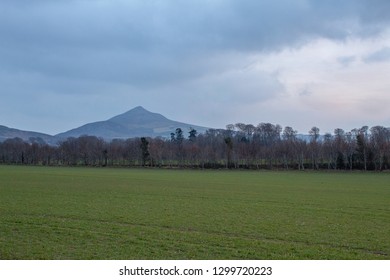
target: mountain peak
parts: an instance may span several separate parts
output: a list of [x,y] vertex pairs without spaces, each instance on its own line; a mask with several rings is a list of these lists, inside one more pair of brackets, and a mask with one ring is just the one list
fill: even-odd
[[119,116],[126,115],[143,114],[147,114],[152,113],[144,108],[145,107],[139,106],[137,106],[127,111],[126,112],[116,116],[112,117],[110,120]]
[[131,111],[136,112],[150,112],[143,107],[141,106],[137,106],[132,109],[127,112],[133,112]]
[[160,114],[151,112],[140,106],[138,106],[122,114],[113,117],[105,121],[92,122],[59,134],[53,136],[40,133],[18,130],[0,125],[0,142],[10,138],[17,137],[29,142],[37,141],[42,138],[46,143],[55,145],[57,142],[70,137],[79,137],[83,135],[89,135],[103,138],[107,140],[118,139],[125,139],[135,137],[167,137],[178,128],[186,130],[191,127],[195,129],[200,133],[205,132],[208,128],[171,120]]
[[87,124],[82,126],[57,135],[58,138],[77,137],[81,135],[92,135],[106,139],[141,137],[167,137],[179,127],[183,129],[191,127],[195,128],[200,133],[205,132],[208,128],[192,125],[171,120],[160,114],[151,112],[140,106],[138,106],[126,112],[113,117],[105,121],[101,121]]
[[141,106],[138,106],[122,114],[113,117],[107,120],[111,122],[123,124],[136,123],[140,124],[141,123],[149,123],[155,121],[167,120],[166,119],[166,118],[160,114],[150,112]]

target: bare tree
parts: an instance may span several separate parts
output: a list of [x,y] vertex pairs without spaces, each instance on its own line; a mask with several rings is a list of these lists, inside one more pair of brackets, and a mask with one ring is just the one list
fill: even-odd
[[283,141],[281,147],[281,151],[285,168],[288,169],[290,164],[296,159],[299,158],[297,150],[297,131],[292,128],[293,127],[287,126],[286,126],[283,131],[282,137]]
[[320,146],[321,148],[319,141],[320,133],[319,135],[320,129],[317,127],[312,127],[310,131],[309,132],[310,138],[311,136],[310,144],[310,148],[312,163],[312,169],[319,169],[319,160]]
[[363,161],[364,170],[367,170],[368,160],[368,136],[367,134],[368,130],[368,126],[363,126],[362,128],[358,130],[357,139],[357,150],[359,158]]
[[371,136],[371,147],[374,157],[375,170],[382,170],[385,159],[386,152],[388,148],[388,144],[390,136],[389,135],[390,133],[388,129],[382,126],[375,126],[370,128]]

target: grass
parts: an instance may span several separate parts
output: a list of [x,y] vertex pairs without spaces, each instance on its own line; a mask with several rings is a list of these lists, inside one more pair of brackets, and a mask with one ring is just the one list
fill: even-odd
[[373,173],[299,172],[211,171],[136,169],[61,168],[6,166],[0,166],[0,259],[390,259],[390,174]]

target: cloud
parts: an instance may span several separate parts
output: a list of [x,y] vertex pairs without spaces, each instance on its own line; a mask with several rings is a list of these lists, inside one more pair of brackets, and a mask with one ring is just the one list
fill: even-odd
[[338,57],[337,60],[339,63],[345,67],[348,67],[349,65],[357,60],[357,57],[355,56],[340,56],[342,57]]
[[363,59],[364,62],[368,63],[383,62],[390,61],[390,47],[385,47],[381,49],[369,54],[370,55],[366,55]]
[[313,95],[312,94],[312,93],[308,88],[304,88],[303,90],[299,92],[299,96],[304,96],[302,97],[307,96]]
[[353,32],[358,33],[369,27],[358,22],[366,22],[376,26],[386,20],[383,11],[389,7],[384,0],[380,9],[369,1],[345,1],[341,3],[333,1],[302,1],[188,1],[182,2],[168,1],[42,1],[26,4],[23,9],[12,1],[6,2],[0,21],[0,33],[3,44],[0,56],[4,62],[3,67],[14,71],[18,70],[40,72],[46,75],[56,75],[89,79],[108,79],[141,86],[155,84],[175,82],[175,77],[182,79],[190,79],[206,72],[210,65],[208,61],[215,53],[248,52],[266,52],[280,50],[286,46],[301,46],[314,38],[322,37],[343,40]]

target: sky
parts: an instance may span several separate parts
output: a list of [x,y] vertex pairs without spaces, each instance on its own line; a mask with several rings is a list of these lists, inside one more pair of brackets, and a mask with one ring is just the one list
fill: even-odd
[[321,135],[340,127],[346,131],[364,126],[382,125],[390,128],[390,1],[386,0],[185,0],[34,0],[1,0],[0,5],[0,125],[26,130],[42,132],[54,135],[91,122],[105,120],[139,106],[178,121],[219,129],[239,122],[256,125],[265,122],[292,127],[300,133],[306,133],[314,126],[319,127]]

